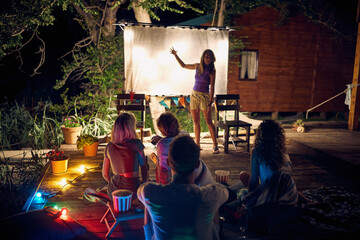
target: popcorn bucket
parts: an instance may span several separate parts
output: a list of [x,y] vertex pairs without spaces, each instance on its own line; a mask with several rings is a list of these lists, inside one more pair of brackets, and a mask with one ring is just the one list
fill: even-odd
[[113,202],[114,211],[117,212],[127,212],[131,208],[132,196],[133,192],[129,190],[124,189],[120,189],[112,192]]
[[225,170],[216,170],[215,173],[216,178],[216,182],[223,183],[227,183],[229,178],[230,172]]

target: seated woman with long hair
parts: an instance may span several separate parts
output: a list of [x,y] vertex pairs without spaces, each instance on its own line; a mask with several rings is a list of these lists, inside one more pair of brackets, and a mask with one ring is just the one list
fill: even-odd
[[111,135],[111,140],[108,144],[105,150],[102,174],[104,178],[108,183],[108,187],[107,191],[110,198],[112,198],[111,193],[116,190],[121,189],[126,189],[130,190],[134,193],[134,197],[136,197],[137,188],[140,186],[139,173],[139,167],[141,167],[141,174],[143,182],[148,180],[148,171],[146,159],[144,153],[144,146],[141,141],[137,138],[136,131],[136,119],[132,113],[121,113],[115,121]]
[[257,132],[253,150],[251,156],[251,175],[246,172],[240,172],[240,179],[245,186],[248,187],[249,193],[242,199],[242,203],[251,208],[257,206],[267,203],[275,203],[291,205],[296,205],[298,200],[298,194],[295,183],[291,177],[291,164],[289,156],[286,151],[285,142],[285,132],[278,122],[271,120],[264,120],[259,126]]

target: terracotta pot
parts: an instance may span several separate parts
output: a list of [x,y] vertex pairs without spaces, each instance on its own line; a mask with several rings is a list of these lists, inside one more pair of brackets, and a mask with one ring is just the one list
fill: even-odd
[[63,174],[67,172],[68,166],[68,162],[69,158],[67,156],[66,159],[60,160],[50,160],[51,162],[52,174],[55,175]]
[[66,145],[67,144],[76,144],[77,138],[78,135],[79,137],[82,129],[82,127],[67,128],[68,127],[62,126],[61,129],[62,129]]
[[85,145],[83,148],[83,150],[84,156],[93,157],[91,156],[96,156],[97,154],[97,153],[99,142],[94,142],[93,144],[89,145]]

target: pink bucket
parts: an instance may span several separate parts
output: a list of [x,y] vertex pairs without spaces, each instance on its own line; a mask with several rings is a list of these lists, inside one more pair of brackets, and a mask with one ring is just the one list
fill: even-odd
[[117,212],[127,212],[131,208],[132,196],[133,192],[129,190],[124,189],[120,189],[112,192],[113,202],[114,211]]

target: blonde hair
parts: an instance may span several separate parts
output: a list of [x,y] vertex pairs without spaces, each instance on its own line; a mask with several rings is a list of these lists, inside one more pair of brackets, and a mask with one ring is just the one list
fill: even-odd
[[135,130],[136,124],[136,119],[134,115],[135,114],[124,112],[119,115],[115,121],[112,131],[111,136],[111,142],[116,143],[121,143],[123,140],[128,139],[135,139],[137,138],[136,129]]
[[209,66],[209,73],[212,73],[215,69],[214,63],[216,60],[214,53],[211,49],[205,49],[201,57],[200,62],[198,69],[198,75],[201,75],[203,73],[204,69],[204,59],[206,54],[208,54],[212,60],[212,61]]

